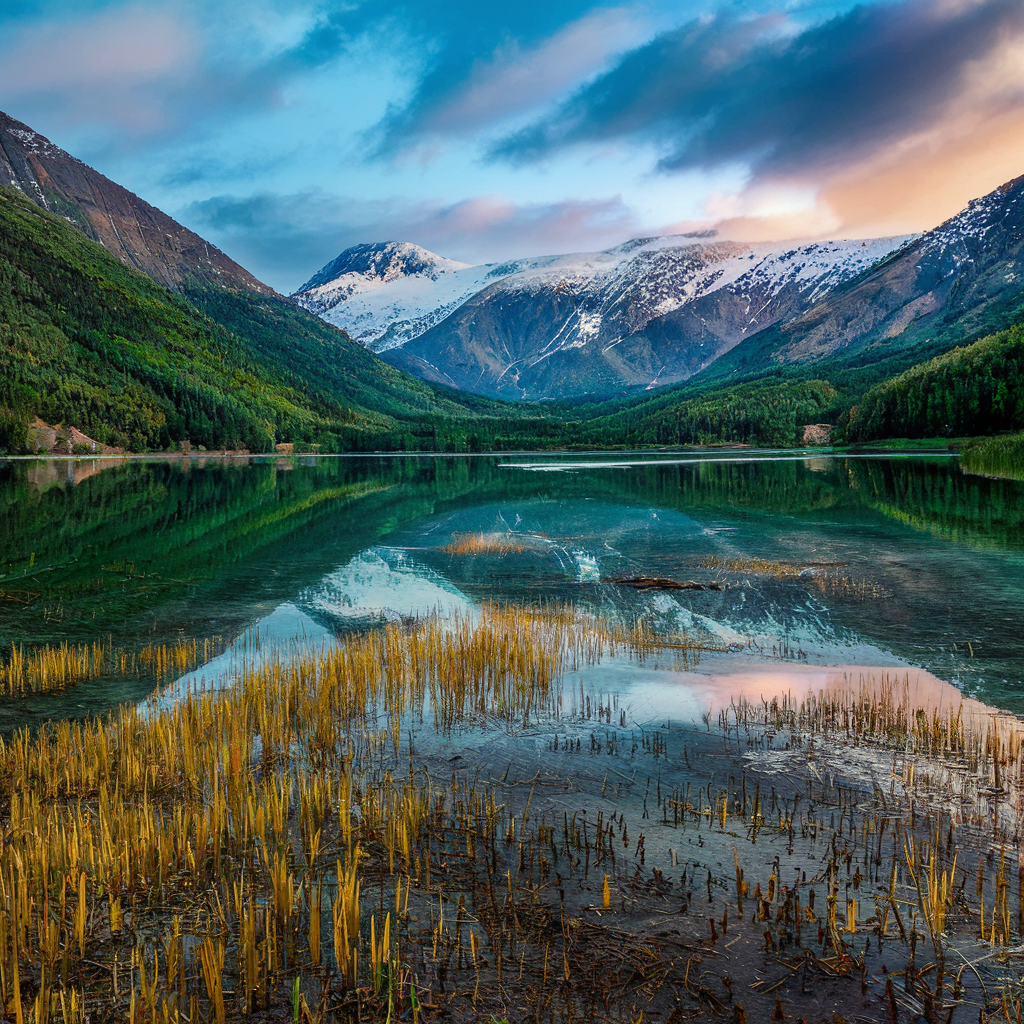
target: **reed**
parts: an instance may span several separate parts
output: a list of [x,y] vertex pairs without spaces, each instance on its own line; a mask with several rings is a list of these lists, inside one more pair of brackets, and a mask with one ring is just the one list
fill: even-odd
[[[643,660],[664,640],[642,627],[631,630],[567,606],[523,607],[487,604],[477,614],[355,634],[335,647],[241,665],[230,686],[213,692],[194,689],[173,705],[122,709],[102,720],[53,723],[0,742],[0,999],[15,1020],[83,1021],[97,1007],[110,1019],[225,1022],[271,1009],[292,1011],[308,1022],[418,1018],[461,991],[478,1016],[485,1012],[488,985],[522,984],[536,995],[539,1019],[555,1019],[552,999],[565,992],[565,1020],[614,991],[605,974],[662,984],[674,968],[658,950],[615,932],[599,972],[590,953],[612,933],[611,886],[626,909],[648,887],[660,895],[665,881],[651,871],[654,828],[689,831],[669,852],[683,906],[692,898],[697,861],[678,864],[676,851],[714,843],[717,857],[732,851],[735,882],[707,879],[708,915],[700,940],[754,928],[768,955],[802,942],[839,972],[850,972],[868,938],[911,947],[922,921],[938,955],[968,898],[954,882],[960,859],[950,815],[948,835],[929,819],[915,826],[912,808],[935,792],[998,851],[1013,838],[1024,751],[1019,726],[952,708],[920,708],[904,675],[842,679],[816,693],[728,705],[717,714],[722,737],[742,750],[769,749],[811,755],[814,744],[873,748],[893,758],[890,790],[869,802],[811,779],[802,804],[767,783],[653,780],[637,817],[612,801],[631,779],[614,769],[597,775],[604,799],[596,816],[551,815],[533,796],[536,779],[514,785],[456,775],[438,779],[414,763],[410,723],[448,737],[484,722],[512,731],[543,722],[558,758],[629,756],[624,718],[612,697],[565,692],[564,676],[613,655]],[[969,926],[1000,946],[1012,945],[1014,874],[1002,852],[986,872],[983,862]],[[651,766],[678,767],[678,752],[661,729],[636,739],[633,753]],[[812,879],[794,880],[782,851],[802,838],[814,853]],[[600,926],[566,911],[556,892],[579,883]],[[595,730],[589,749],[556,738],[576,697],[577,724]],[[695,972],[680,988],[715,1007]],[[178,665],[166,651],[147,664],[170,677]],[[873,895],[880,914],[866,916]]]
[[218,639],[194,640],[180,640],[172,645],[148,645],[138,650],[131,651],[100,642],[75,646],[64,643],[58,646],[46,646],[28,650],[12,644],[9,655],[0,662],[0,693],[9,696],[58,691],[81,682],[107,677],[132,677],[149,678],[159,682],[178,677],[209,661],[219,646]]
[[504,555],[510,553],[521,553],[532,550],[514,535],[507,533],[475,533],[455,535],[450,543],[442,547],[443,551],[451,556],[485,554]]

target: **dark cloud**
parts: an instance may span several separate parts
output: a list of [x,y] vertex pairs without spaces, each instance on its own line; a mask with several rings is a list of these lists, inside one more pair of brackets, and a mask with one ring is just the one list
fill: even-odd
[[438,112],[460,94],[476,68],[510,48],[529,47],[551,36],[569,23],[607,5],[590,0],[519,0],[510,4],[481,4],[473,0],[410,0],[383,6],[363,4],[342,19],[348,33],[376,33],[400,27],[400,34],[409,42],[408,59],[422,64],[416,85],[408,101],[392,106],[386,116],[367,137],[378,156],[395,155],[422,135]]
[[498,197],[478,197],[450,205],[401,199],[361,203],[314,191],[289,195],[264,194],[244,198],[221,196],[194,203],[177,215],[185,224],[214,241],[247,268],[282,291],[291,291],[346,248],[359,243],[395,240],[414,242],[449,258],[476,263],[555,252],[603,248],[623,241],[638,229],[629,210],[619,199],[517,205]]
[[[724,14],[667,32],[624,57],[617,66],[577,93],[550,117],[506,139],[493,150],[493,157],[515,161],[535,161],[571,145],[637,138],[662,146],[661,168],[714,167],[735,160],[749,161],[757,173],[769,176],[803,176],[859,160],[938,122],[968,87],[967,81],[1007,37],[1024,33],[1024,4],[1019,0],[906,0],[860,6],[817,26],[793,34],[786,22],[769,18],[740,20]],[[1022,90],[993,87],[980,104],[992,113],[1024,101]]]

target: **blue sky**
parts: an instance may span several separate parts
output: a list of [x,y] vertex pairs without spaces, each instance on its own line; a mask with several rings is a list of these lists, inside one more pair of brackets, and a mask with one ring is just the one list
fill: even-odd
[[457,0],[325,0],[115,1],[102,0],[7,0],[0,9],[0,107],[209,238],[272,285],[289,292],[346,246],[365,241],[406,239],[466,262],[606,247],[636,235],[717,225],[723,236],[742,238],[844,237],[898,233],[930,227],[975,197],[1024,171],[1024,5],[1018,0],[889,0],[860,4],[793,0],[594,2],[587,0],[522,0],[502,6]]

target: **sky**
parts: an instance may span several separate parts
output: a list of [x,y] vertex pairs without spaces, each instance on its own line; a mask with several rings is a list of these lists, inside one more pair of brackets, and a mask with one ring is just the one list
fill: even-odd
[[1024,170],[1024,4],[1019,0],[652,0],[598,4],[587,0],[522,0],[502,5],[458,0],[5,0],[0,7],[0,108],[199,232],[279,291],[291,292],[349,245],[401,239],[468,263],[610,247],[633,237],[707,229],[736,240],[869,237],[925,230]]

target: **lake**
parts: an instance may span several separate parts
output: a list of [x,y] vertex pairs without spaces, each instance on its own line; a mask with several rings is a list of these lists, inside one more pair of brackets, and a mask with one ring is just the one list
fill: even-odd
[[[61,976],[118,1020],[131,996],[144,1020],[170,1019],[186,1005],[205,1020],[287,1006],[290,1020],[382,1020],[439,1012],[463,1021],[683,1020],[707,1014],[730,1020],[978,1020],[978,1008],[1017,1013],[1024,997],[1013,965],[1024,928],[1024,856],[1019,849],[1024,755],[1024,484],[964,474],[949,455],[713,451],[648,454],[0,461],[0,646],[8,650],[102,643],[104,663],[136,666],[0,699],[0,736],[31,728],[0,752],[14,840],[0,851],[0,879],[41,878],[65,915],[81,956]],[[19,903],[41,937],[47,909],[25,891]],[[189,651],[187,669],[148,671],[169,650]],[[127,962],[140,965],[132,988],[105,980]],[[63,837],[45,856],[32,836]]]
[[[919,667],[998,707],[1024,712],[1024,589],[1024,484],[965,475],[948,456],[815,456],[741,453],[659,455],[302,458],[8,461],[0,464],[0,644],[83,642],[106,636],[121,646],[186,638],[234,640],[249,629],[278,636],[327,635],[370,624],[491,601],[568,601],[652,627],[744,645],[751,663],[771,654],[808,664]],[[76,693],[70,708],[60,695],[6,709],[0,725],[103,707],[144,696],[143,689],[118,694],[98,685]],[[637,591],[611,581],[647,576],[724,588]],[[461,538],[484,538],[460,551],[452,544]]]

